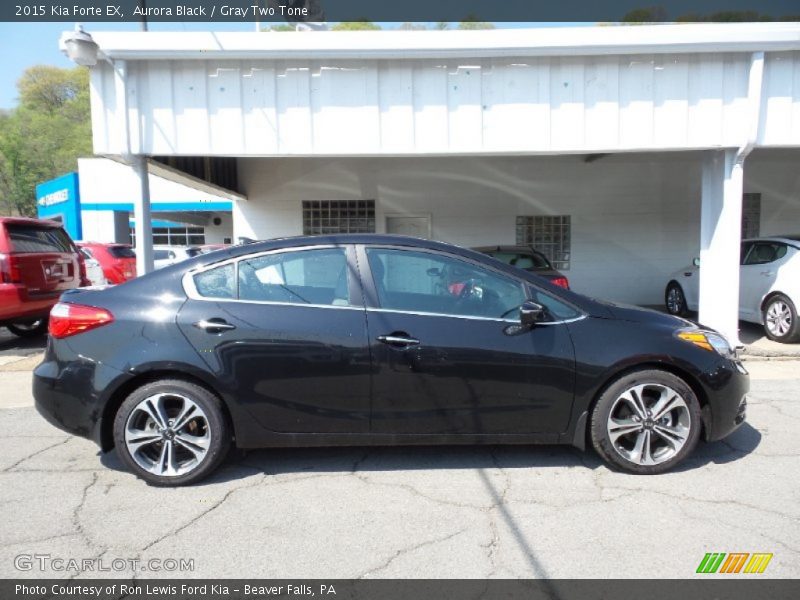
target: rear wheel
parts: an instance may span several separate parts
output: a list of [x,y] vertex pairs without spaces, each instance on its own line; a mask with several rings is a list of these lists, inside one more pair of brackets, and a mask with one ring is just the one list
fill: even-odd
[[14,334],[20,337],[27,338],[40,336],[47,334],[48,322],[48,318],[41,318],[33,321],[21,322],[7,325],[7,328]]
[[231,432],[218,398],[201,386],[182,380],[162,380],[145,385],[131,393],[118,410],[114,424],[115,445],[121,458],[134,473],[152,485],[175,486],[195,483],[212,473],[225,458],[231,445]]
[[770,298],[764,307],[763,316],[764,327],[767,337],[775,341],[783,343],[791,343],[797,341],[800,336],[800,326],[796,309],[792,301],[786,296],[782,294],[777,294]]
[[655,474],[667,471],[682,461],[697,445],[701,428],[701,412],[699,402],[691,389],[682,379],[668,372],[657,370],[642,370],[622,376],[609,386],[599,397],[591,417],[591,435],[594,449],[610,464],[622,470],[637,474]]
[[673,315],[680,316],[685,315],[688,311],[684,292],[681,286],[676,282],[672,281],[667,285],[665,292],[665,305],[669,313]]

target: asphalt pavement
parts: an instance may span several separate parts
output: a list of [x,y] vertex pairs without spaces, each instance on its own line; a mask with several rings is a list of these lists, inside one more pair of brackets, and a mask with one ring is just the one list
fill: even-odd
[[774,554],[764,577],[800,577],[800,455],[796,433],[800,420],[800,360],[747,360],[753,379],[746,424],[725,441],[700,446],[694,456],[675,472],[646,478],[609,471],[594,454],[566,447],[541,446],[473,448],[274,449],[232,455],[222,469],[205,483],[184,489],[151,488],[124,470],[115,453],[102,456],[91,442],[66,435],[46,423],[31,406],[30,369],[40,359],[41,346],[2,339],[0,343],[0,524],[0,577],[61,577],[134,576],[138,577],[389,578],[435,577],[692,578],[706,552],[764,552]]

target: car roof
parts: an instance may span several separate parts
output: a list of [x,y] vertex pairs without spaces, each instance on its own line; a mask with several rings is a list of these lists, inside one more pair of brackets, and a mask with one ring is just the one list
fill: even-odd
[[542,254],[531,246],[523,245],[493,245],[491,246],[474,247],[473,250],[480,252],[489,252],[491,251],[504,252],[531,253]]
[[28,225],[44,227],[61,228],[62,224],[56,221],[25,217],[8,217],[0,216],[0,224],[9,224]]

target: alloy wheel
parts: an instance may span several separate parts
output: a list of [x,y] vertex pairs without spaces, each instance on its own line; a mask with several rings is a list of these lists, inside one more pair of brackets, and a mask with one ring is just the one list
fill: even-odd
[[191,472],[200,465],[208,453],[211,441],[209,420],[202,408],[192,400],[184,395],[173,393],[160,393],[145,398],[132,410],[125,424],[124,438],[128,453],[141,468],[155,475],[166,477],[175,477]]
[[792,327],[792,312],[789,306],[781,300],[775,300],[769,306],[766,313],[766,326],[771,334],[777,337],[785,337]]
[[661,464],[673,458],[685,446],[691,431],[691,415],[686,401],[676,390],[661,384],[647,383],[630,387],[617,397],[609,414],[607,425],[608,436],[616,452],[624,459],[634,464],[648,466]]
[[669,288],[667,295],[667,307],[670,314],[679,314],[684,310],[685,302],[684,295],[679,287],[674,285]]

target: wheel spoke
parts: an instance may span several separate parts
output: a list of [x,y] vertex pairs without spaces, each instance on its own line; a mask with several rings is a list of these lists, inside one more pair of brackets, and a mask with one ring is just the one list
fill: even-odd
[[127,430],[125,438],[128,449],[132,455],[143,448],[159,441],[162,439],[160,434],[155,432],[131,430]]
[[641,421],[636,421],[632,419],[620,419],[610,418],[608,429],[611,441],[615,443],[619,437],[641,430],[643,426]]
[[637,437],[635,445],[631,453],[631,461],[644,465],[653,465],[653,459],[651,453],[651,431],[645,428]]
[[628,403],[634,410],[640,419],[645,419],[647,416],[647,411],[641,396],[644,386],[638,386],[632,388],[619,397],[620,399]]
[[680,397],[672,390],[664,387],[658,400],[651,410],[653,420],[657,420],[660,419],[675,408],[684,404]]
[[162,446],[161,452],[158,463],[159,470],[159,474],[168,476],[177,474],[177,466],[175,460],[174,445],[171,440],[165,440]]
[[676,452],[682,448],[687,438],[689,433],[685,428],[679,427],[669,427],[662,425],[655,425],[653,431],[668,443]]
[[172,426],[173,430],[177,432],[185,426],[198,409],[197,405],[190,401],[185,400],[180,414],[175,418]]
[[179,445],[193,453],[198,462],[202,460],[205,456],[207,454],[210,443],[210,436],[195,436],[184,433],[177,433],[174,441]]
[[168,419],[164,410],[163,401],[164,395],[159,395],[147,399],[138,406],[137,408],[149,415],[159,429],[166,429],[168,426]]

